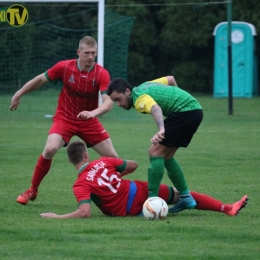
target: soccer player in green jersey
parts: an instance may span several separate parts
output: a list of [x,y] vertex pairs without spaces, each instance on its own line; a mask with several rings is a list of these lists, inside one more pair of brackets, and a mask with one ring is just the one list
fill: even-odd
[[150,165],[148,169],[148,197],[157,196],[160,183],[163,177],[165,167],[168,175],[170,179],[180,193],[180,201],[168,211],[172,213],[176,213],[186,209],[192,209],[196,207],[196,203],[189,190],[182,170],[178,163],[174,158],[174,156],[179,147],[187,147],[200,124],[203,117],[203,113],[202,108],[198,101],[191,95],[177,86],[176,82],[173,76],[167,76],[156,80],[147,82],[135,87],[125,80],[120,78],[116,78],[110,82],[107,93],[116,104],[124,109],[128,110],[134,107],[138,112],[152,114],[158,128],[158,132],[151,139],[152,144],[149,150],[150,161]]

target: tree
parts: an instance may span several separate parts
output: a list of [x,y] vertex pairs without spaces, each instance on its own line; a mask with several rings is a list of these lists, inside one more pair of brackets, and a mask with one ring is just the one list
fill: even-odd
[[[107,6],[116,12],[124,15],[136,17],[131,36],[129,49],[128,74],[129,81],[134,84],[169,74],[175,75],[179,86],[187,90],[211,93],[213,92],[214,49],[214,40],[213,31],[216,25],[221,22],[227,21],[227,5],[225,1],[221,4],[214,1],[195,0],[191,1],[169,0],[162,0],[158,1],[150,0],[143,1],[139,0],[123,1],[125,0],[106,0]],[[257,29],[260,25],[260,3],[256,0],[233,0],[233,21],[244,21],[254,24]],[[191,2],[195,4],[190,5],[184,4]],[[257,40],[257,49],[260,47]]]

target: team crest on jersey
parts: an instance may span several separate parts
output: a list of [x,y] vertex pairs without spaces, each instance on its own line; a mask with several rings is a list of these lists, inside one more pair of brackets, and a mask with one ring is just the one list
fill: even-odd
[[75,84],[74,77],[75,76],[71,75],[68,81],[69,82],[73,84]]

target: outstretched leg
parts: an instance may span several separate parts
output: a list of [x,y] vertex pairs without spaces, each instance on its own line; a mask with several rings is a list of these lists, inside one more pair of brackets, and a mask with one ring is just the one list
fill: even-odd
[[191,193],[197,204],[196,209],[201,210],[207,210],[221,212],[231,216],[239,215],[241,209],[245,207],[247,204],[248,200],[248,196],[244,195],[240,200],[232,204],[226,204],[221,201],[218,200],[205,194],[203,194],[196,192],[191,192]]
[[[208,195],[200,193],[193,191],[190,192],[197,204],[195,208],[195,209],[199,210],[203,210],[214,211],[226,214],[230,216],[234,216],[239,215],[240,211],[247,205],[248,201],[248,196],[244,195],[240,200],[232,204],[227,204]],[[171,203],[172,204],[178,203],[179,199],[180,201],[180,196],[178,191],[174,187],[173,189],[173,199]],[[172,213],[171,211],[168,212]]]

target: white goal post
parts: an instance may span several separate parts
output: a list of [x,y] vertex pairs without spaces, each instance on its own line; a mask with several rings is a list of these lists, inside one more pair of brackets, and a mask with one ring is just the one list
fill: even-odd
[[57,2],[64,3],[98,3],[98,37],[97,42],[98,46],[97,63],[99,63],[102,67],[104,64],[104,35],[105,5],[105,0],[19,0],[21,1],[13,0],[4,0],[0,2],[11,3],[18,3],[19,1],[19,4],[24,3],[34,3],[32,2],[38,3],[42,2],[43,3],[59,3]]

